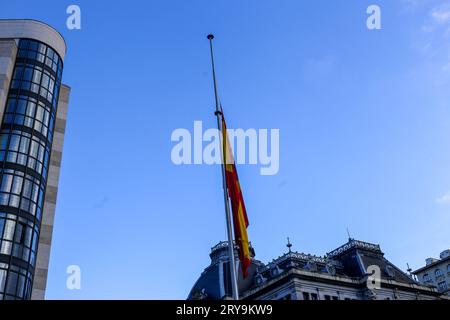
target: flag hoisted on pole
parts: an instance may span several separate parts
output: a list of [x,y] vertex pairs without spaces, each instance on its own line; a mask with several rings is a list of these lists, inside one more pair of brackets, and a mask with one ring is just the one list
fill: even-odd
[[247,230],[249,224],[243,197],[234,160],[230,142],[228,138],[226,122],[222,110],[222,131],[223,155],[225,166],[226,183],[229,197],[231,201],[231,205],[233,214],[233,220],[235,240],[239,248],[239,257],[244,278],[247,278],[248,274],[248,269],[251,263],[251,260]]
[[[222,168],[222,176],[225,208],[228,242],[228,247],[230,262],[230,274],[233,299],[238,300],[239,298],[234,248],[232,220],[233,220],[236,243],[239,247],[239,255],[244,278],[248,276],[248,268],[251,262],[247,232],[248,221],[244,203],[230,146],[227,135],[225,119],[224,119],[222,107],[219,100],[216,77],[212,41],[215,37],[211,34],[207,37],[210,42],[210,47],[215,99],[215,115],[217,118],[217,125],[220,132],[222,132],[221,139],[222,146],[221,150]],[[233,212],[233,218],[230,212],[230,199]]]

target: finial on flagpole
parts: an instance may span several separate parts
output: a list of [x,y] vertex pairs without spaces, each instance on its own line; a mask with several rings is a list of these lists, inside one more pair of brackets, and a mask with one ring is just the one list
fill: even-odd
[[209,34],[207,37],[208,40],[210,40],[214,39],[214,35],[213,34]]

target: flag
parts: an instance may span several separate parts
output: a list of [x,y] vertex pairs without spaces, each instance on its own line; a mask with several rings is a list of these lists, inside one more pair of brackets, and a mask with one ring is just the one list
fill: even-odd
[[228,137],[225,119],[222,112],[222,128],[223,154],[224,160],[227,190],[231,202],[234,231],[235,241],[239,248],[239,258],[244,278],[248,277],[248,269],[251,263],[251,260],[247,230],[249,224],[243,197],[239,182],[238,176],[231,148]]

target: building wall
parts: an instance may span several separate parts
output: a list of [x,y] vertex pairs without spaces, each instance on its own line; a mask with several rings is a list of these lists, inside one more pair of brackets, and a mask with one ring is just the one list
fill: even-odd
[[2,119],[5,107],[7,97],[7,93],[9,88],[12,74],[16,57],[17,51],[17,45],[15,40],[0,40],[0,119]]
[[[419,282],[428,285],[436,286],[440,291],[450,290],[450,260],[446,259],[440,263],[432,266],[416,274]],[[445,283],[445,287],[441,286]]]
[[52,47],[64,61],[66,51],[66,44],[62,35],[50,26],[40,21],[29,19],[0,19],[0,39],[17,39],[26,38],[38,40]]
[[[370,300],[430,300],[434,300],[438,299],[437,295],[431,291],[427,292],[417,286],[414,288],[410,285],[384,281],[379,289],[370,290],[360,281],[355,280],[347,281],[342,281],[334,284],[324,282],[320,275],[311,274],[311,280],[295,278],[281,285],[275,285],[273,289],[268,292],[264,291],[264,287],[279,283],[282,277],[263,285],[250,295],[252,300]],[[265,293],[258,294],[258,290]],[[389,285],[393,286],[391,289]]]
[[32,300],[41,300],[45,299],[45,292],[49,265],[51,245],[58,190],[58,185],[60,173],[63,147],[67,116],[68,107],[70,92],[70,86],[62,85],[60,91],[54,137],[51,154],[47,187],[44,204],[44,209],[41,227],[41,232],[39,240],[39,244],[35,274],[33,285]]
[[[59,52],[65,54],[65,44],[59,34],[46,25],[35,21],[8,21],[0,20],[0,37],[6,37],[0,40],[0,110],[1,117],[0,138],[0,299],[44,299],[56,202],[69,95],[70,89],[61,84],[63,64]],[[45,35],[51,44],[56,45],[57,49],[45,42]],[[8,39],[21,35],[22,39]]]
[[322,284],[317,282],[295,279],[290,282],[275,289],[263,295],[257,297],[256,300],[326,300],[327,295],[331,300],[335,299],[340,300],[350,299],[351,300],[358,300],[362,297],[357,296],[359,292],[357,289],[347,288],[343,286]]

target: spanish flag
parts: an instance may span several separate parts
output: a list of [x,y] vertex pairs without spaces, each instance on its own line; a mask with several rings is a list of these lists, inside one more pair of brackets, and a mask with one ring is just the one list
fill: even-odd
[[222,115],[223,155],[225,160],[225,170],[228,195],[231,201],[235,241],[239,248],[239,257],[244,278],[248,277],[248,269],[251,263],[251,260],[247,230],[249,224],[243,197],[238,178],[238,176],[230,144],[228,137],[225,119],[222,112]]

